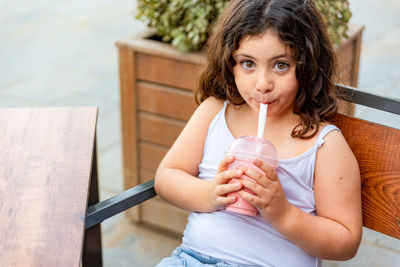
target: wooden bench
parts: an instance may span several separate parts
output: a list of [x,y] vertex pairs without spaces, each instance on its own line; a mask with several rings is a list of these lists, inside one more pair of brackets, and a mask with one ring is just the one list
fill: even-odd
[[[366,227],[395,238],[400,239],[400,130],[346,115],[337,114],[333,123],[339,127],[354,153],[359,163],[362,181],[362,202],[363,224]],[[154,188],[154,179],[121,193],[107,200],[89,207],[86,214],[86,230],[100,223],[104,220],[128,209],[156,195]],[[343,93],[340,98],[346,101],[399,115],[400,115],[400,100],[367,93],[347,86],[337,85],[339,90]]]

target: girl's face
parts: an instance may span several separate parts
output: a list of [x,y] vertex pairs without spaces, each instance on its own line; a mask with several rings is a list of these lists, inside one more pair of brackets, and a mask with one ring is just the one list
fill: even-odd
[[295,73],[296,65],[291,59],[290,50],[280,39],[274,30],[268,30],[260,36],[247,36],[243,37],[239,44],[239,48],[233,53],[233,57],[236,63],[233,70],[236,85],[242,97],[253,111],[258,112],[260,102],[268,104],[268,116],[284,115],[288,112],[292,113],[299,85]]

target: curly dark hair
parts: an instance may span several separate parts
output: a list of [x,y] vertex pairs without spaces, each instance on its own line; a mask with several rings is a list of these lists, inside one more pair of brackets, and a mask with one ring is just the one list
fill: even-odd
[[233,68],[236,63],[232,56],[234,51],[238,49],[240,40],[246,36],[260,36],[269,29],[273,29],[284,43],[291,49],[293,59],[296,64],[296,77],[299,83],[299,88],[295,101],[294,114],[300,115],[301,121],[292,131],[292,137],[311,138],[318,132],[320,122],[329,122],[337,110],[337,91],[334,83],[336,68],[336,57],[322,17],[312,0],[231,0],[228,6],[219,19],[215,28],[207,44],[207,63],[200,76],[198,88],[196,88],[196,101],[200,103],[210,96],[220,99],[227,100],[236,105],[240,105],[245,103],[236,86],[233,73]]

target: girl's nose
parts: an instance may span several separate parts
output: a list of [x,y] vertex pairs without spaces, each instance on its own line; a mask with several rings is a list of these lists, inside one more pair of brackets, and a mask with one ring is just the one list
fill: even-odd
[[257,91],[258,91],[264,94],[272,90],[273,88],[273,84],[272,80],[267,77],[267,75],[263,74],[259,76],[257,80],[256,87]]

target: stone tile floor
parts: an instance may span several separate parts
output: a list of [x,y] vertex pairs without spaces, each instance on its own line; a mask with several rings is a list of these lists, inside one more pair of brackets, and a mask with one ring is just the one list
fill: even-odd
[[[123,191],[119,103],[118,62],[115,41],[143,30],[145,26],[134,19],[136,0],[59,1],[55,2],[49,0],[23,1],[0,0],[0,107],[65,106],[99,106],[97,137],[100,190],[100,195],[103,200]],[[364,32],[359,81],[359,87],[365,90],[400,99],[400,16],[400,0],[350,0],[353,15],[352,22],[367,26]],[[132,224],[122,214],[105,221],[102,226],[104,253],[103,258],[105,267],[132,266],[153,266],[163,257],[168,255],[181,242],[177,238],[145,227]],[[362,245],[356,257],[349,262],[337,262],[325,261],[324,266],[400,266],[400,241],[365,229]],[[389,115],[366,108],[357,108],[356,115],[400,129],[400,120],[394,116]]]

